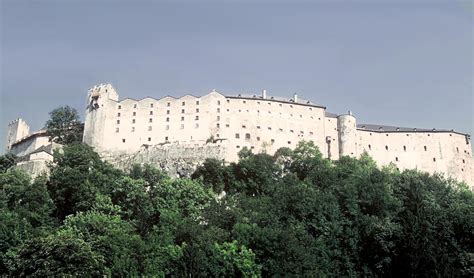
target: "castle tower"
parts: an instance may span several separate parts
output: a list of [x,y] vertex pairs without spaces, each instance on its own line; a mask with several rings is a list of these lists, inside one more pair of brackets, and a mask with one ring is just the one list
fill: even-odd
[[337,118],[338,133],[339,147],[339,156],[348,156],[355,157],[359,154],[357,153],[356,134],[356,119],[349,110],[348,114],[339,115]]
[[84,127],[83,142],[93,147],[99,152],[107,142],[105,142],[104,137],[106,130],[107,119],[111,116],[118,100],[118,95],[117,93],[111,84],[101,84],[93,87],[88,91],[87,104]]
[[13,143],[26,136],[29,135],[29,127],[23,119],[19,118],[9,123],[8,128],[6,140],[6,152],[9,152]]

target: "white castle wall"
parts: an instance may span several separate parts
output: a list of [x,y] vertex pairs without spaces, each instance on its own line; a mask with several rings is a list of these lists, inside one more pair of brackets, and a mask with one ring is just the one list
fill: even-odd
[[319,147],[323,155],[337,160],[341,155],[358,156],[366,150],[380,166],[393,163],[400,169],[417,168],[431,173],[441,172],[447,175],[472,184],[470,143],[465,135],[454,132],[401,132],[385,132],[362,130],[357,128],[355,116],[349,115],[336,116],[326,112],[325,107],[299,101],[289,100],[284,101],[266,96],[266,93],[261,96],[225,96],[215,91],[200,97],[189,95],[178,98],[169,96],[159,99],[148,97],[140,100],[126,99],[118,102],[118,95],[110,84],[93,87],[89,92],[84,133],[84,142],[96,148],[99,153],[110,158],[115,156],[132,157],[134,153],[141,152],[148,146],[158,146],[168,143],[185,145],[204,144],[212,138],[226,151],[218,155],[229,162],[238,160],[237,154],[244,146],[256,152],[265,152],[272,154],[281,147],[294,148],[300,140],[312,141]]
[[6,141],[7,139],[6,146],[6,151],[10,151],[12,145],[16,142],[22,138],[26,137],[29,133],[29,127],[25,121],[21,119],[17,119],[9,123],[8,127]]
[[405,131],[395,132],[373,131],[357,130],[357,141],[359,154],[365,151],[380,165],[387,165],[392,163],[401,170],[406,169],[417,169],[432,173],[438,172],[457,179],[465,181],[470,184],[472,172],[471,165],[471,145],[466,135],[453,132],[409,132]]

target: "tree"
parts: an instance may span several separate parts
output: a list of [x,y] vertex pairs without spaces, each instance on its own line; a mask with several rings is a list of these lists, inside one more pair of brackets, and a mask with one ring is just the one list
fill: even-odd
[[83,126],[79,120],[79,115],[76,109],[69,106],[63,106],[53,110],[49,113],[50,119],[46,123],[45,127],[49,136],[50,136],[50,141],[64,145],[82,141]]
[[0,173],[4,173],[10,168],[15,165],[15,161],[17,157],[14,154],[10,153],[6,153],[8,154],[1,155],[0,158]]
[[62,230],[50,235],[46,237],[41,237],[30,240],[23,245],[19,249],[17,253],[10,253],[8,261],[9,275],[14,276],[48,277],[59,276],[79,276],[83,277],[111,275],[103,265],[104,258],[93,251],[90,245],[83,240],[79,238],[72,232],[68,230]]

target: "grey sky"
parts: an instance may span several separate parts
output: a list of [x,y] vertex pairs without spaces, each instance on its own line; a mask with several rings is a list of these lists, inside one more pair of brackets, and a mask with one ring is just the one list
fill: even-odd
[[437,1],[341,1],[335,2],[251,1],[180,1],[176,3],[160,1],[1,1],[1,70],[0,141],[3,147],[8,122],[18,117],[24,118],[34,130],[42,127],[50,110],[61,105],[72,105],[83,115],[87,89],[95,84],[109,82],[113,84],[122,98],[133,97],[194,94],[201,95],[215,88],[224,94],[242,92],[258,93],[265,87],[270,95],[289,96],[296,92],[302,97],[326,106],[330,112],[342,113],[352,109],[359,123],[371,123],[424,128],[450,128],[467,133],[473,134],[473,2]]

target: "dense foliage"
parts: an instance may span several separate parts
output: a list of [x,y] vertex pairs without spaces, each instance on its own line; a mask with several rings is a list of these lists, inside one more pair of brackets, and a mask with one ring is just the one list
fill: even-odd
[[275,155],[253,154],[247,149],[241,150],[239,162],[226,165],[216,160],[208,160],[196,170],[191,179],[174,179],[148,165],[136,166],[126,174],[105,162],[87,145],[71,144],[55,154],[49,179],[41,177],[32,181],[24,173],[11,169],[11,157],[0,157],[0,274],[15,276],[134,276],[138,275],[192,277],[200,276],[239,277],[279,276],[342,277],[346,276],[367,277],[471,277],[474,273],[474,195],[466,186],[440,177],[414,171],[399,172],[391,166],[380,170],[367,154],[358,159],[344,157],[335,162],[324,159],[313,143],[300,143],[296,150],[280,149]]
[[79,117],[77,110],[69,106],[63,106],[57,108],[53,110],[49,113],[50,119],[46,123],[45,128],[47,132],[50,137],[50,141],[61,144],[65,144],[78,143],[82,141],[83,133],[83,124],[80,122]]

